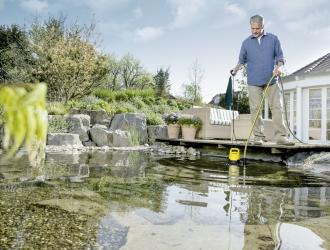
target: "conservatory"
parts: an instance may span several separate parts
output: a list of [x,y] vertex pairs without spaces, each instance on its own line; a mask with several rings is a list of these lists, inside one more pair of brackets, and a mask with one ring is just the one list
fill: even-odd
[[[326,144],[330,143],[330,52],[324,56],[318,59],[313,62],[289,75],[282,78],[283,82],[284,95],[286,104],[287,116],[291,131],[295,134],[298,139],[304,142],[309,143]],[[291,135],[290,135],[291,139],[295,138]]]

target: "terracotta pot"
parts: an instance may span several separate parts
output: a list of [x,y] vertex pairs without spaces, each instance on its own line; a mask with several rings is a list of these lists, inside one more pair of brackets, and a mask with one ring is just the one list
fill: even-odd
[[192,125],[188,126],[189,125],[183,125],[182,128],[182,135],[183,139],[191,140],[195,139],[195,137],[197,129]]
[[167,126],[168,134],[168,138],[172,138],[177,139],[179,137],[180,129],[180,125],[176,124],[168,124]]

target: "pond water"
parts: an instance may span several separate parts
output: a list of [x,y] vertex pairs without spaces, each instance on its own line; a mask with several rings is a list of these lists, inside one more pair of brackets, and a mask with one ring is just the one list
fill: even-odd
[[327,176],[309,174],[291,170],[282,165],[269,163],[249,162],[246,167],[228,166],[227,159],[210,156],[194,156],[188,157],[159,154],[153,154],[137,151],[126,152],[122,151],[107,152],[93,151],[94,152],[47,153],[45,165],[36,181],[29,181],[37,170],[29,167],[25,157],[9,162],[0,161],[0,249],[186,249],[330,249],[330,190]]

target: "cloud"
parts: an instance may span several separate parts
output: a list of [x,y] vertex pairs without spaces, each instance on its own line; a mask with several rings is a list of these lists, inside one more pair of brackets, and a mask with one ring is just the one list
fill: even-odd
[[303,0],[305,1],[297,0],[268,0],[266,3],[266,8],[267,6],[271,9],[271,11],[272,9],[279,19],[283,20],[287,20],[299,18],[304,17],[306,14],[311,12],[315,8],[319,9],[321,5],[325,5],[325,7],[329,7],[329,0]]
[[77,4],[81,4],[85,5],[89,7],[95,12],[99,13],[103,13],[107,11],[112,10],[123,5],[124,5],[130,1],[131,0],[70,0],[70,2],[73,1]]
[[240,22],[240,21],[245,19],[247,15],[246,10],[244,8],[240,8],[237,4],[232,4],[225,7],[226,12],[233,14],[233,19],[238,21],[235,22]]
[[150,27],[146,27],[142,29],[136,29],[134,33],[134,39],[132,40],[141,41],[148,41],[153,40],[163,35],[164,31],[163,32],[163,28],[156,28]]
[[171,25],[172,28],[183,28],[191,25],[202,19],[203,15],[203,10],[206,6],[206,0],[168,0],[167,2],[171,5],[173,14],[174,14],[174,20]]
[[304,18],[299,20],[287,22],[285,25],[286,29],[293,33],[301,34],[307,36],[313,37],[317,39],[325,40],[330,40],[330,26],[324,26],[322,28],[322,24],[326,23],[328,24],[327,20],[329,17],[329,11],[327,10],[322,11],[324,12],[317,12],[311,13]]
[[38,0],[22,0],[19,5],[23,8],[27,10],[32,12],[36,11],[40,12],[44,12],[48,9],[49,5],[50,4],[46,1]]
[[135,9],[134,8],[133,13],[134,17],[138,19],[142,17],[143,17],[143,13],[140,7],[139,7]]
[[324,12],[317,12],[311,13],[306,17],[302,19],[300,19],[296,21],[291,21],[286,23],[285,26],[289,31],[303,31],[314,30],[316,25],[316,28],[318,28],[323,24],[321,23],[326,23],[326,21],[329,15],[329,11],[327,10],[322,11]]
[[238,6],[238,4],[234,3],[236,4],[232,4],[226,5],[223,7],[224,13],[220,15],[220,20],[218,17],[218,21],[212,24],[211,27],[214,28],[218,28],[230,26],[240,23],[245,20],[246,20],[247,13],[245,9],[245,8]]

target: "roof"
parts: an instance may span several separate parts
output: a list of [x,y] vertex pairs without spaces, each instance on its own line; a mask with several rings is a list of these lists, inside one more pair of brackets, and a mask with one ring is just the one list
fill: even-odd
[[319,71],[330,70],[330,53],[329,53],[324,56],[316,60],[300,69],[292,73],[292,74],[305,73],[315,72]]

